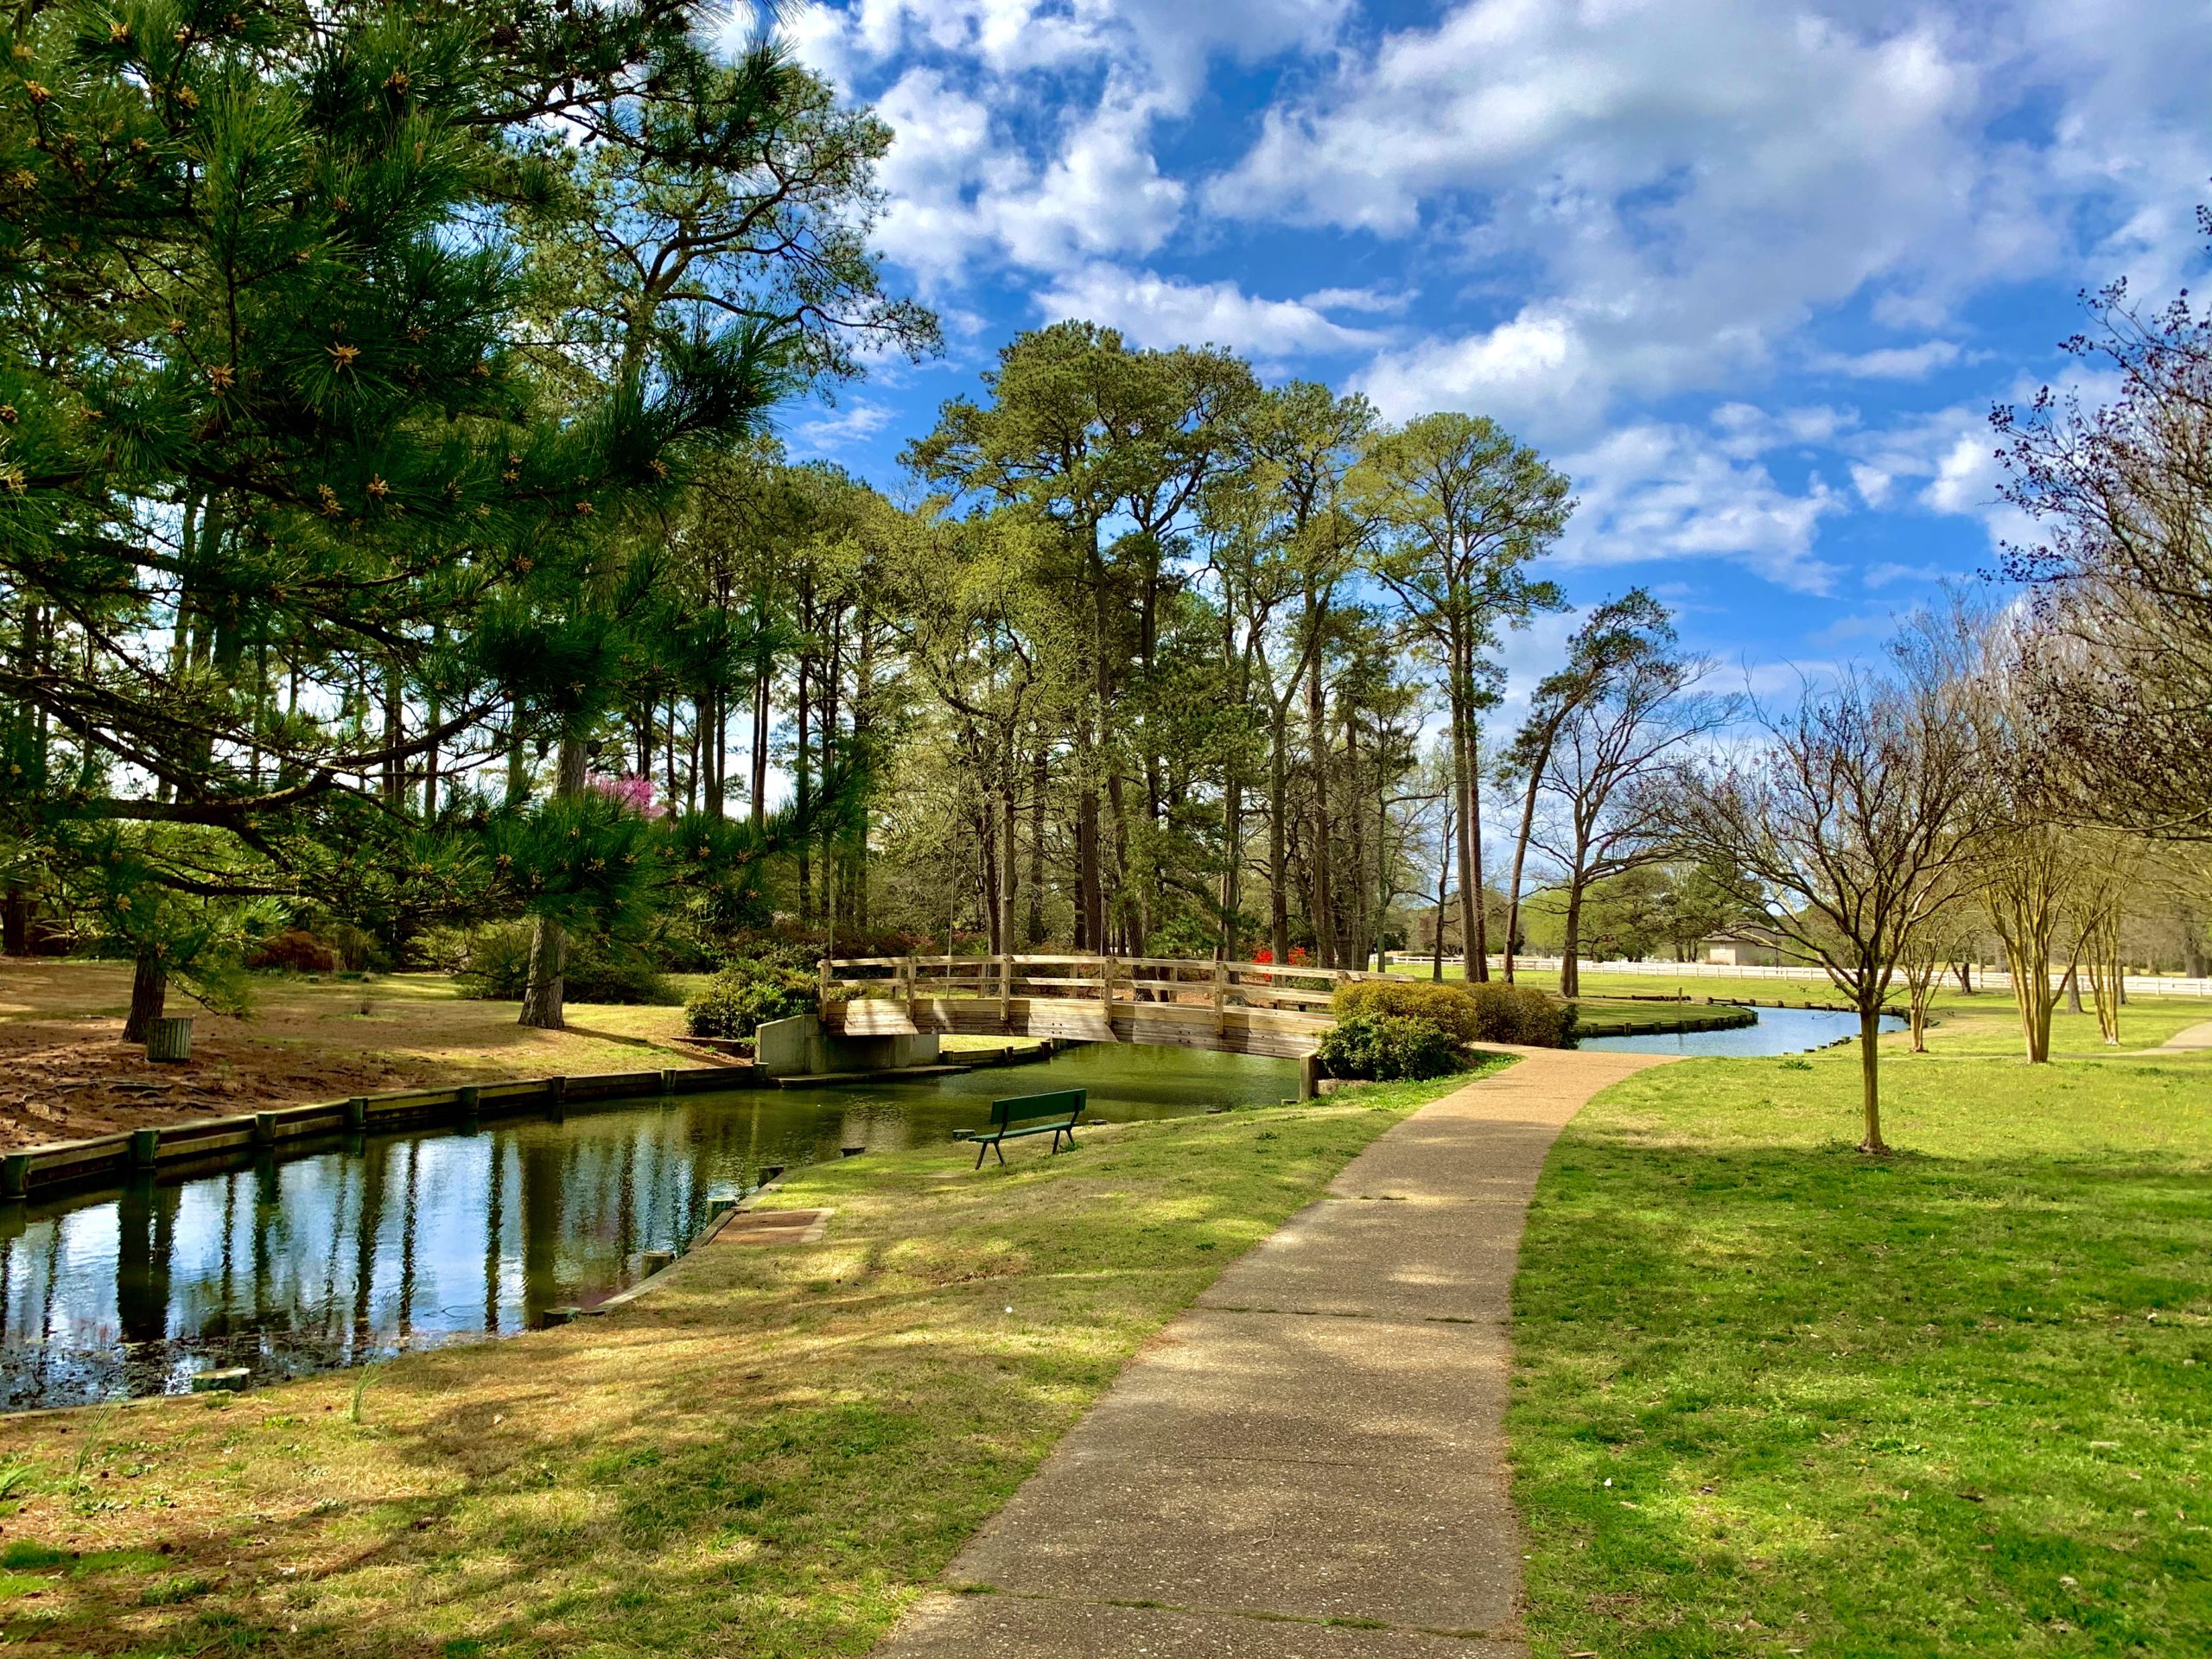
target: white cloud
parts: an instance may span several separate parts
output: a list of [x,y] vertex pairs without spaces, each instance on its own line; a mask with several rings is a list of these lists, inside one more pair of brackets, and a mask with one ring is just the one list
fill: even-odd
[[1934,339],[1912,346],[1880,348],[1857,353],[1815,353],[1809,364],[1817,371],[1859,378],[1917,379],[1958,361],[1962,354],[1955,341]]
[[1892,493],[1894,480],[1892,474],[1877,467],[1860,462],[1851,464],[1849,470],[1853,486],[1866,505],[1878,509],[1885,505]]
[[1858,423],[1858,411],[1824,405],[1802,405],[1771,410],[1738,401],[1717,406],[1709,418],[1718,435],[1717,448],[1732,458],[1747,459],[1784,448],[1827,445]]
[[804,454],[829,454],[868,440],[884,429],[893,418],[893,411],[884,404],[857,398],[842,408],[798,423],[792,433],[796,448]]
[[1388,418],[1402,420],[1442,408],[1492,414],[1511,422],[1550,416],[1575,399],[1593,371],[1588,347],[1572,321],[1554,313],[1532,309],[1492,328],[1450,339],[1433,339],[1382,353],[1354,378],[1355,389],[1364,391]]
[[1073,316],[1117,327],[1140,345],[1163,347],[1206,342],[1271,361],[1297,353],[1328,353],[1371,346],[1381,338],[1371,330],[1338,324],[1310,302],[1263,299],[1247,295],[1234,282],[1194,283],[1099,264],[1070,274],[1036,296],[1037,308],[1045,321]]
[[1563,464],[1575,483],[1580,504],[1560,551],[1568,563],[1610,565],[1678,558],[1719,559],[1737,563],[1777,586],[1802,592],[1824,594],[1834,586],[1838,569],[1814,556],[1821,521],[1845,506],[1842,499],[1816,476],[1800,494],[1779,486],[1764,465],[1729,459],[1695,429],[1643,423],[1619,429]]
[[1146,143],[1147,118],[1128,105],[1103,105],[1065,128],[1051,158],[1035,162],[1008,142],[985,102],[932,67],[910,68],[880,96],[877,106],[897,134],[880,175],[889,199],[876,238],[884,251],[941,289],[956,289],[972,276],[978,257],[992,257],[1051,272],[1101,255],[1150,251],[1173,230],[1181,213],[1185,187],[1161,174]]
[[1974,514],[1998,504],[1997,492],[2002,472],[1987,436],[1968,433],[1961,435],[1936,461],[1934,476],[1919,497],[1925,505],[1938,512]]
[[1319,289],[1303,296],[1302,303],[1319,310],[1347,310],[1380,315],[1402,315],[1412,302],[1412,294],[1401,290],[1390,290],[1371,286],[1368,287],[1333,287]]
[[[2093,279],[2193,242],[2184,219],[2212,162],[2197,112],[2212,38],[2188,9],[2138,0],[2087,9],[2070,0],[2018,0],[1981,12],[1830,0],[1817,11],[1754,0],[1462,0],[1432,24],[1389,30],[1339,56],[1334,71],[1266,110],[1255,142],[1204,192],[1214,213],[1402,240],[1424,259],[1458,259],[1483,295],[1511,294],[1504,321],[1435,337],[1376,366],[1377,389],[1512,398],[1526,391],[1521,342],[1536,327],[1554,348],[1549,371],[1573,362],[1573,397],[1524,406],[1558,436],[1593,431],[1613,401],[1724,387],[1773,366],[1798,330],[1848,303],[1891,327],[1942,327],[1961,298],[1987,283],[2056,274]],[[1911,344],[1805,355],[1818,371],[1865,379],[1916,379],[1965,359],[1955,340],[1938,336]]]

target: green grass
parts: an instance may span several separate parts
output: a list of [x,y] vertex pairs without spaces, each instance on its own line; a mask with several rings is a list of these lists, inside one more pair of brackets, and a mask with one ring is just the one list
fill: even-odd
[[1586,1107],[1554,1147],[1533,1209],[1516,1292],[1516,1384],[1509,1421],[1518,1502],[1529,1529],[1529,1625],[1536,1654],[1731,1655],[2191,1654],[2212,1651],[2212,1071],[2193,1060],[2075,1062],[2035,1069],[1976,1052],[2002,1050],[1999,1007],[1957,1011],[1923,1058],[1887,1041],[1891,1160],[1855,1154],[1856,1053],[1848,1048],[1798,1062],[1698,1060],[1646,1071]]
[[668,1286],[616,1314],[509,1341],[439,1350],[390,1362],[362,1395],[343,1372],[250,1394],[162,1401],[119,1413],[82,1458],[91,1414],[0,1421],[0,1452],[34,1471],[4,1522],[0,1638],[35,1650],[157,1656],[708,1655],[785,1659],[865,1653],[1154,1332],[1236,1257],[1309,1200],[1370,1139],[1459,1078],[1348,1091],[1313,1103],[1093,1129],[1073,1154],[1021,1147],[977,1174],[948,1146],[870,1156],[800,1172],[778,1202],[836,1210],[821,1245],[767,1249],[714,1244],[688,1257]]
[[1646,1033],[1656,1027],[1675,1032],[1729,1027],[1738,1022],[1738,1010],[1732,1007],[1713,1007],[1580,995],[1575,1001],[1577,1029],[1581,1035],[1603,1036],[1634,1028]]

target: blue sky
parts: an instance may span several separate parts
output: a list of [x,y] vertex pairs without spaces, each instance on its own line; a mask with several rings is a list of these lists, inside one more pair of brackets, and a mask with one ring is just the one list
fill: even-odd
[[[1426,4],[1304,0],[854,0],[801,9],[789,25],[801,54],[897,128],[879,238],[898,281],[942,311],[948,352],[928,365],[882,364],[834,409],[791,411],[790,444],[895,488],[895,453],[1020,329],[1073,315],[1115,326],[1147,346],[1209,340],[1245,353],[1270,377],[1303,376],[1364,391],[1393,419],[1449,407],[1495,416],[1571,473],[1582,503],[1554,571],[1580,604],[1641,582],[1678,606],[1688,639],[1770,684],[1870,650],[1942,578],[1984,569],[2014,523],[1998,502],[1987,409],[2074,372],[2055,344],[2081,324],[2077,290],[2120,276],[2159,300],[2199,270],[2194,207],[2211,195],[2212,6],[2132,0],[1795,6],[1772,0],[1488,0]],[[1520,681],[1547,664],[1569,621],[1552,618],[1507,652]]]

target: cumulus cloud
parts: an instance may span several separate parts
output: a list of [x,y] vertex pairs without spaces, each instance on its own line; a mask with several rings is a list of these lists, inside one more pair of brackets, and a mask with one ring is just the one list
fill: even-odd
[[1459,409],[1492,414],[1511,421],[1548,416],[1575,401],[1595,370],[1588,346],[1572,321],[1557,313],[1533,308],[1493,327],[1450,338],[1432,338],[1382,353],[1354,378],[1354,386],[1369,396],[1387,417],[1400,420],[1439,409]]
[[1843,499],[1816,476],[1796,493],[1781,486],[1762,462],[1731,460],[1694,428],[1645,422],[1621,429],[1563,463],[1575,482],[1580,504],[1561,550],[1567,563],[1582,565],[1611,565],[1680,558],[1720,560],[1738,564],[1777,586],[1803,593],[1825,594],[1834,588],[1839,569],[1814,554],[1821,520],[1844,508]]
[[1198,283],[1098,264],[1070,274],[1038,294],[1035,303],[1042,321],[1081,318],[1116,327],[1140,345],[1160,347],[1211,342],[1271,363],[1297,353],[1329,354],[1372,346],[1380,337],[1372,330],[1337,322],[1311,301],[1273,300],[1248,296],[1235,282]]

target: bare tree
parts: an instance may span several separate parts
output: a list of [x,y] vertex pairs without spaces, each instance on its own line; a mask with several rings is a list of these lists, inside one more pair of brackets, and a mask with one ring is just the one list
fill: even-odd
[[1551,738],[1540,779],[1554,810],[1532,834],[1532,843],[1560,866],[1566,895],[1560,988],[1564,996],[1578,995],[1582,904],[1593,884],[1668,856],[1669,778],[1693,741],[1738,719],[1742,709],[1737,698],[1701,694],[1697,688],[1711,671],[1711,659],[1680,658],[1665,651],[1663,639],[1646,639],[1643,649],[1613,665],[1593,690],[1573,703]]
[[1562,728],[1587,702],[1602,693],[1615,676],[1642,658],[1672,646],[1676,638],[1668,611],[1639,587],[1593,609],[1569,641],[1566,664],[1538,683],[1530,699],[1530,711],[1505,757],[1500,781],[1518,778],[1525,781],[1521,814],[1506,888],[1507,912],[1502,950],[1503,979],[1514,982],[1523,874],[1545,773]]
[[1685,852],[1745,870],[1768,891],[1773,924],[1798,950],[1819,962],[1859,1014],[1865,1153],[1886,1153],[1880,1117],[1879,1022],[1908,943],[1942,899],[1948,879],[1972,849],[1973,831],[1967,810],[1976,775],[1976,741],[1960,707],[1960,686],[1929,661],[1906,654],[1897,677],[1882,682],[1848,673],[1829,694],[1808,689],[1794,712],[1761,719],[1766,741],[1754,752],[1688,768],[1671,818],[1675,842]]
[[2045,389],[2025,411],[2002,405],[1993,414],[2011,478],[2005,493],[2038,520],[2044,543],[2012,550],[2012,573],[2036,584],[2044,649],[2033,661],[2037,747],[2069,817],[2164,838],[2212,842],[2212,318],[2193,311],[2185,299],[2145,318],[2115,285],[2092,302],[2095,327],[2068,346],[2118,379],[2119,393],[2107,407],[2089,410]]

